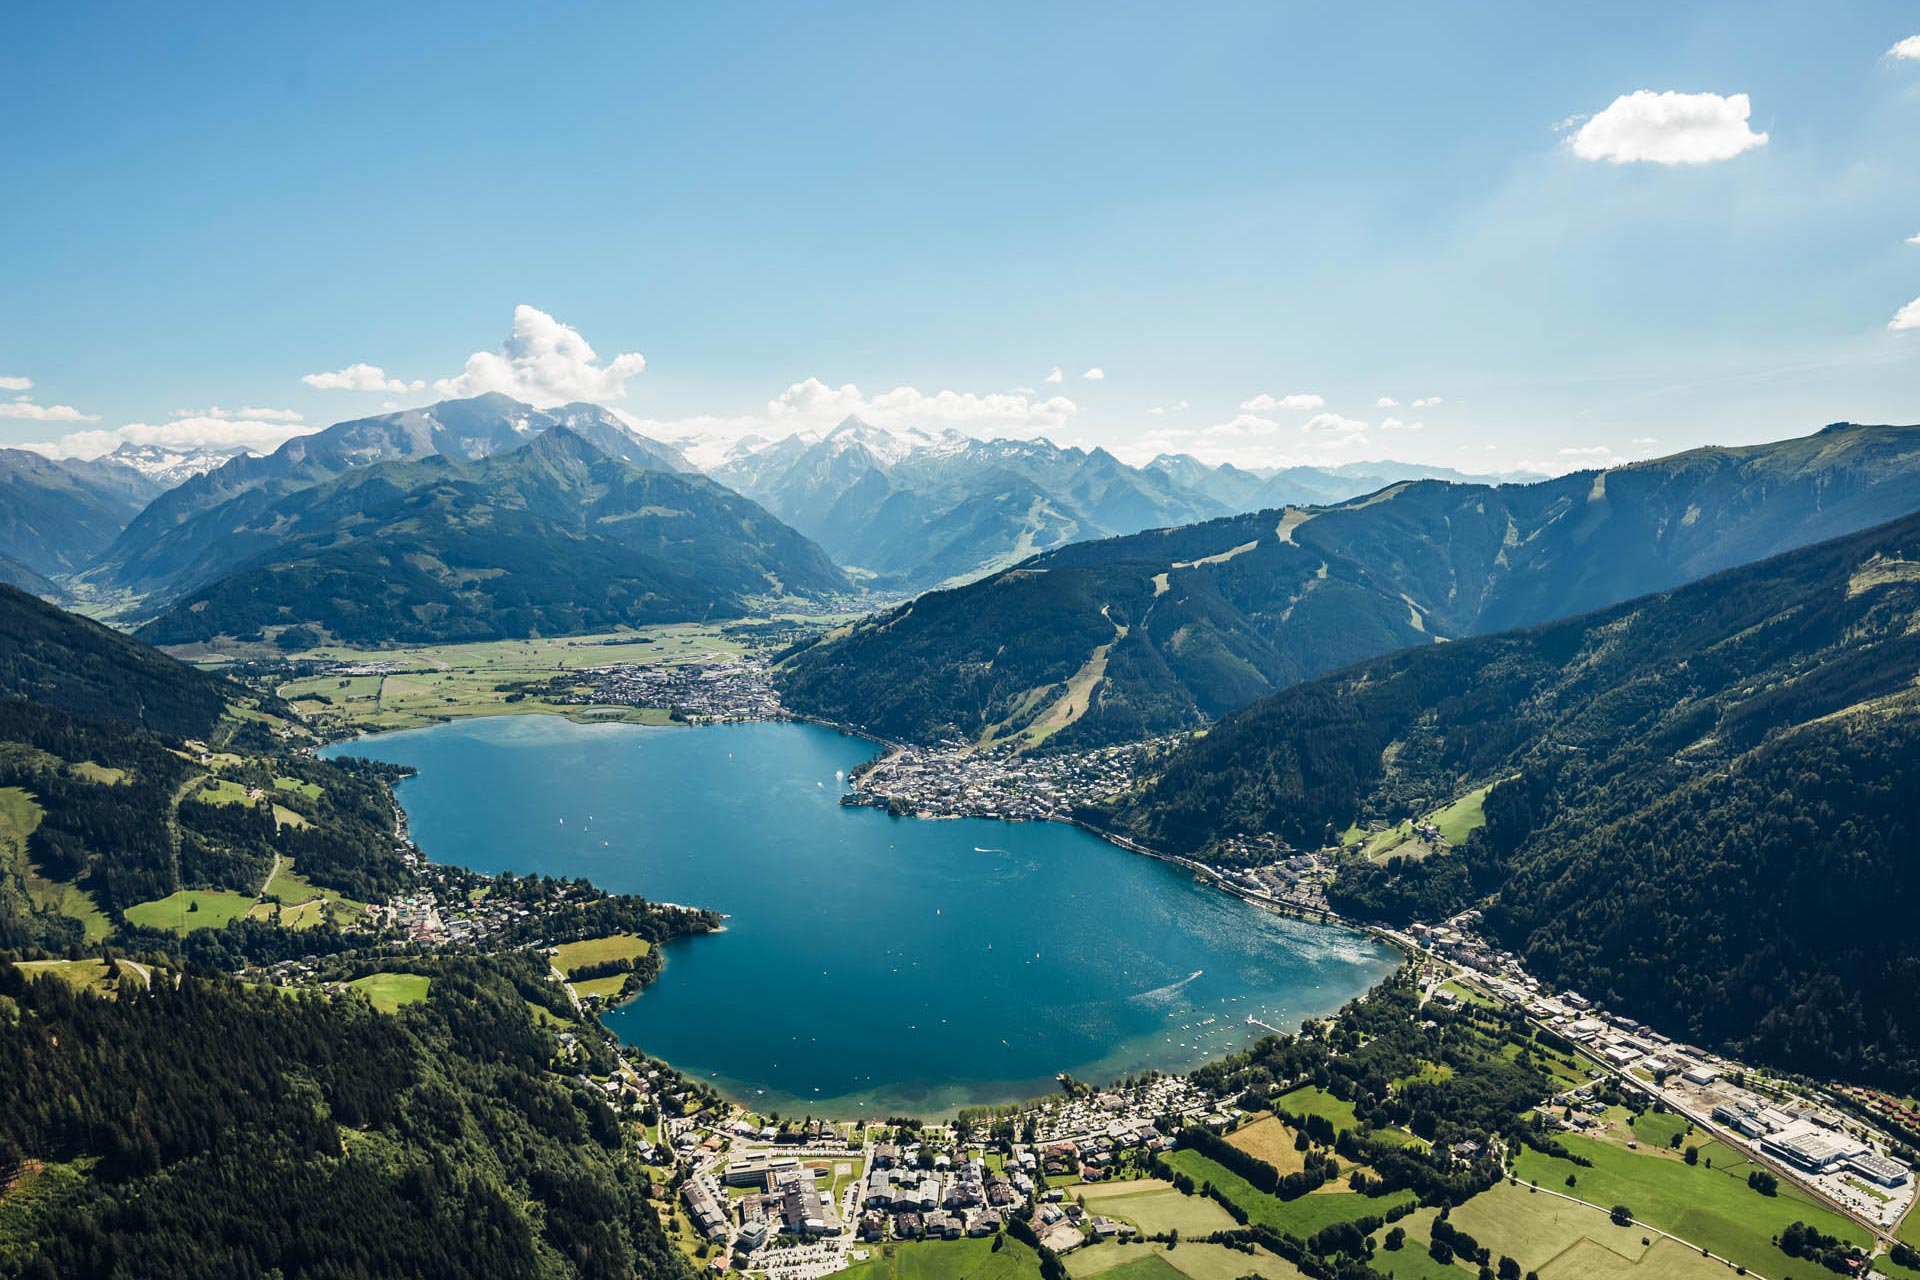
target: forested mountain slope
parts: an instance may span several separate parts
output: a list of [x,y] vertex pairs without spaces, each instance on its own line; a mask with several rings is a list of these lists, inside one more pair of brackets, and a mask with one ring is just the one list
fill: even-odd
[[1347,865],[1329,898],[1358,919],[1436,919],[1486,898],[1486,923],[1544,979],[1573,986],[1680,1036],[1725,1045],[1798,1069],[1911,1085],[1920,1079],[1920,949],[1910,924],[1920,911],[1913,801],[1920,783],[1920,519],[1920,515],[1557,624],[1394,653],[1287,690],[1228,718],[1171,757],[1156,781],[1115,808],[1114,822],[1158,847],[1192,851],[1239,833],[1272,833],[1314,847],[1355,821],[1412,817],[1487,783],[1486,825],[1453,853]]
[[154,500],[89,569],[85,580],[95,588],[166,598],[212,581],[240,565],[220,548],[231,529],[260,520],[285,496],[378,463],[441,458],[475,461],[519,449],[553,427],[569,427],[604,451],[641,467],[685,473],[693,469],[675,449],[641,437],[600,406],[577,403],[546,412],[496,393],[337,424],[292,440],[268,456],[243,455],[175,487]]
[[1315,675],[1394,649],[1566,617],[1920,509],[1920,427],[1835,426],[1808,437],[1751,447],[1702,449],[1660,460],[1521,486],[1407,482],[1332,508],[1291,508],[1061,548],[954,591],[929,593],[792,658],[780,676],[790,706],[902,739],[1003,736],[1047,714],[1076,679],[1093,687],[1085,712],[1055,735],[1061,744],[1121,741],[1194,725]]
[[849,585],[824,552],[752,502],[701,476],[642,469],[605,453],[568,427],[556,425],[520,448],[473,462],[446,457],[364,467],[280,497],[219,532],[185,574],[208,582],[140,631],[143,640],[171,645],[298,626],[349,643],[417,642],[563,634],[647,623],[741,616],[749,596],[824,596]]

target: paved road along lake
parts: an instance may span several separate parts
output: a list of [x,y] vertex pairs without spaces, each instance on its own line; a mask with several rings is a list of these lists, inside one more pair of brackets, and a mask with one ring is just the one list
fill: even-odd
[[1012,1100],[1050,1091],[1060,1070],[1098,1082],[1147,1068],[1186,1069],[1257,1039],[1248,1014],[1282,1028],[1333,1010],[1392,970],[1397,954],[1345,929],[1280,918],[1192,880],[1191,874],[1059,824],[911,820],[838,804],[847,771],[872,754],[871,744],[814,725],[769,723],[691,729],[579,724],[549,715],[481,719],[361,739],[329,750],[411,765],[420,771],[398,788],[416,841],[431,859],[485,870],[587,877],[602,887],[727,912],[726,931],[670,944],[662,978],[606,1020],[628,1042],[761,1107],[842,1116],[943,1113],[973,1103]]

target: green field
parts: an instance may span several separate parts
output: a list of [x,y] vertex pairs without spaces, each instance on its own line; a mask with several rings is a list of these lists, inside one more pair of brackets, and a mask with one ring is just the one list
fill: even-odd
[[[1658,1149],[1668,1149],[1673,1138],[1680,1135],[1683,1148],[1691,1139],[1686,1136],[1691,1124],[1683,1117],[1670,1112],[1657,1114],[1649,1112],[1640,1115],[1631,1122],[1631,1130],[1636,1140],[1645,1145]],[[1696,1145],[1704,1145],[1704,1135],[1695,1134],[1691,1141]]]
[[255,902],[253,896],[225,890],[179,890],[165,898],[127,907],[124,914],[129,922],[142,927],[188,932],[198,928],[220,927],[246,914]]
[[[1849,1220],[1815,1203],[1810,1195],[1781,1179],[1778,1196],[1763,1196],[1746,1185],[1737,1154],[1726,1147],[1703,1148],[1701,1164],[1692,1167],[1670,1154],[1630,1151],[1612,1142],[1569,1136],[1560,1139],[1568,1149],[1593,1161],[1589,1169],[1526,1148],[1514,1162],[1521,1178],[1601,1206],[1626,1204],[1638,1219],[1773,1278],[1808,1269],[1775,1248],[1772,1237],[1796,1220],[1857,1244],[1866,1244],[1867,1233]],[[1706,1168],[1705,1157],[1714,1153],[1716,1169]],[[1564,1186],[1569,1173],[1576,1177],[1576,1187]]]
[[[596,635],[438,645],[387,650],[324,646],[302,655],[307,658],[353,664],[391,664],[391,672],[307,677],[282,685],[278,692],[310,719],[361,729],[405,728],[480,715],[555,713],[574,717],[656,724],[669,723],[663,709],[622,707],[594,708],[545,702],[535,695],[509,703],[510,685],[547,681],[557,675],[613,664],[667,664],[714,660],[739,655],[744,647],[717,626],[674,624]],[[169,651],[191,661],[216,665],[255,654],[261,646],[228,645],[178,647]]]
[[1037,1280],[1040,1273],[1039,1256],[1032,1248],[1009,1237],[1000,1238],[997,1252],[994,1237],[948,1241],[903,1242],[872,1246],[872,1257],[836,1274],[849,1280]]
[[252,803],[245,786],[230,780],[219,778],[210,778],[204,786],[192,794],[191,798],[200,802],[219,805]]
[[422,1001],[427,997],[430,985],[430,977],[407,973],[388,972],[369,975],[346,984],[349,988],[366,994],[376,1009],[389,1013],[396,1012],[400,1006]]
[[[289,928],[304,928],[319,924],[328,919],[343,926],[365,916],[365,905],[347,898],[333,890],[314,885],[298,873],[291,859],[282,858],[261,893],[262,898],[278,898],[281,904],[279,915],[281,926]],[[248,913],[254,919],[272,919],[274,914],[273,904],[262,901]]]
[[598,997],[604,1001],[612,1001],[619,995],[624,986],[627,975],[617,974],[605,977],[578,982],[570,984],[578,996],[584,999],[590,996]]
[[324,793],[320,785],[285,776],[276,776],[273,780],[273,786],[278,790],[299,794],[311,800],[318,800]]
[[1632,1280],[1681,1280],[1730,1274],[1726,1264],[1703,1258],[1696,1251],[1635,1226],[1615,1227],[1605,1209],[1573,1203],[1561,1197],[1503,1183],[1451,1211],[1451,1222],[1494,1251],[1514,1257],[1525,1270],[1538,1270],[1543,1280],[1586,1280],[1590,1277],[1626,1277]]
[[1236,1280],[1251,1275],[1273,1280],[1297,1280],[1303,1274],[1282,1258],[1260,1249],[1251,1255],[1217,1244],[1183,1242],[1170,1251],[1160,1243],[1104,1243],[1087,1246],[1068,1254],[1064,1260],[1072,1280],[1091,1280],[1096,1276],[1106,1280]]
[[1464,844],[1471,833],[1485,824],[1484,800],[1492,784],[1466,794],[1428,817],[1437,826],[1443,839],[1450,845],[1457,846]]
[[1176,1230],[1184,1237],[1196,1237],[1220,1230],[1231,1230],[1236,1225],[1224,1208],[1206,1197],[1184,1195],[1160,1178],[1084,1185],[1077,1194],[1084,1198],[1090,1211],[1130,1222],[1145,1234]]
[[1358,1128],[1357,1117],[1351,1105],[1316,1086],[1308,1085],[1293,1090],[1275,1099],[1273,1104],[1276,1110],[1300,1117],[1321,1116],[1327,1119],[1337,1130]]
[[1387,1209],[1414,1200],[1412,1192],[1391,1193],[1376,1197],[1350,1191],[1322,1191],[1286,1201],[1259,1191],[1238,1174],[1193,1150],[1176,1150],[1166,1157],[1171,1166],[1199,1183],[1210,1183],[1247,1213],[1251,1222],[1305,1238],[1330,1225],[1370,1216],[1384,1216]]
[[651,947],[650,942],[631,934],[617,934],[603,937],[562,944],[558,948],[552,964],[563,974],[570,974],[577,968],[618,960],[637,959],[647,954]]
[[[94,958],[80,960],[26,961],[16,962],[16,967],[26,974],[35,976],[52,975],[81,990],[109,990],[110,971],[106,961]],[[138,972],[126,970],[123,963],[120,970],[138,981]]]

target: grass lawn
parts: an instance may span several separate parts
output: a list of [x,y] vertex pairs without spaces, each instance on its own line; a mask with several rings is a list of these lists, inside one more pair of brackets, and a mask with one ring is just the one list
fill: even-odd
[[303,781],[289,776],[276,776],[273,780],[273,786],[279,790],[300,794],[309,799],[319,799],[324,789],[317,784]]
[[1245,1124],[1226,1137],[1226,1141],[1240,1150],[1273,1166],[1282,1176],[1304,1169],[1304,1153],[1295,1149],[1296,1133],[1277,1117],[1269,1114]]
[[[1543,1188],[1565,1192],[1598,1206],[1628,1205],[1635,1217],[1773,1278],[1808,1269],[1777,1250],[1771,1239],[1796,1219],[1856,1244],[1865,1244],[1866,1232],[1847,1219],[1815,1203],[1809,1195],[1782,1179],[1777,1197],[1763,1196],[1746,1185],[1743,1177],[1728,1169],[1691,1166],[1671,1157],[1631,1151],[1609,1142],[1566,1135],[1561,1139],[1569,1149],[1593,1161],[1591,1168],[1578,1168],[1568,1161],[1526,1149],[1515,1162],[1522,1180],[1537,1180]],[[1564,1186],[1568,1174],[1576,1176],[1576,1187]]]
[[125,916],[131,923],[144,927],[173,930],[182,933],[201,928],[220,927],[247,913],[255,901],[251,895],[223,890],[179,890],[165,898],[135,905],[126,909]]
[[286,827],[303,828],[309,825],[308,821],[303,815],[280,804],[274,803],[271,808],[277,827]]
[[1167,1157],[1169,1164],[1198,1183],[1209,1182],[1247,1213],[1251,1221],[1303,1239],[1331,1224],[1382,1215],[1397,1204],[1411,1202],[1415,1197],[1408,1190],[1376,1197],[1350,1191],[1325,1191],[1285,1201],[1259,1191],[1235,1173],[1194,1150],[1176,1150]]
[[[88,894],[72,884],[48,879],[34,868],[28,855],[28,841],[42,821],[43,811],[29,792],[19,787],[0,788],[0,870],[11,870],[35,906],[69,916],[82,922],[84,939],[95,943],[111,933],[112,923]],[[100,766],[74,766],[76,771]]]
[[387,1013],[396,1012],[402,1005],[423,1001],[427,996],[430,985],[430,977],[407,973],[386,972],[373,974],[347,983],[348,987],[366,994],[376,1009]]
[[1492,784],[1464,795],[1429,816],[1438,828],[1443,839],[1453,846],[1463,845],[1472,832],[1485,824],[1484,800]]
[[1316,1086],[1308,1085],[1291,1091],[1274,1100],[1276,1110],[1300,1117],[1323,1116],[1333,1125],[1336,1131],[1357,1128],[1359,1123],[1351,1104],[1338,1098]]
[[72,775],[88,781],[106,785],[115,785],[125,780],[126,770],[105,766],[89,760],[69,765],[69,771]]
[[[1687,1133],[1691,1125],[1685,1118],[1672,1113],[1657,1114],[1649,1112],[1642,1114],[1630,1124],[1635,1139],[1644,1145],[1658,1149],[1668,1149],[1674,1136],[1681,1136],[1681,1148],[1671,1148],[1680,1151],[1688,1142]],[[1694,1145],[1700,1145],[1699,1135],[1695,1136]]]
[[605,1001],[611,1001],[617,997],[624,986],[627,974],[618,974],[569,984],[581,998],[596,996]]
[[1039,1256],[1032,1248],[1009,1237],[1001,1238],[999,1251],[994,1250],[995,1239],[990,1237],[945,1241],[899,1242],[873,1246],[870,1258],[836,1274],[849,1280],[1037,1280],[1040,1273]]
[[1089,1211],[1131,1222],[1145,1234],[1177,1229],[1183,1237],[1196,1237],[1218,1230],[1233,1230],[1235,1223],[1223,1207],[1208,1198],[1184,1195],[1161,1179],[1140,1179],[1131,1181],[1085,1184],[1076,1192],[1085,1198]]
[[1072,1280],[1091,1280],[1095,1275],[1107,1280],[1235,1280],[1252,1274],[1272,1280],[1296,1280],[1303,1274],[1280,1257],[1261,1249],[1250,1255],[1221,1245],[1183,1242],[1170,1251],[1161,1243],[1105,1243],[1086,1246],[1067,1255],[1064,1261]]
[[632,934],[617,934],[604,937],[562,944],[558,948],[552,964],[564,974],[570,974],[577,968],[617,960],[636,959],[648,953],[651,943]]
[[210,778],[205,785],[193,794],[191,798],[200,802],[219,805],[252,803],[244,786],[231,780],[220,778]]
[[[319,924],[329,918],[342,925],[365,915],[365,905],[347,898],[333,890],[314,885],[296,871],[294,860],[282,857],[275,873],[262,889],[262,897],[277,897],[281,904],[280,922],[283,928],[304,928]],[[272,919],[272,904],[262,903],[248,914],[256,918]]]

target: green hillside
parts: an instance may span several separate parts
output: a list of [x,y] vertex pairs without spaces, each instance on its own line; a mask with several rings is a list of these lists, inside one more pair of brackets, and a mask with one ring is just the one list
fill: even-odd
[[1908,866],[1915,833],[1909,799],[1920,792],[1920,516],[1910,518],[1563,623],[1394,654],[1291,689],[1247,708],[1173,756],[1157,779],[1118,806],[1113,819],[1142,839],[1172,849],[1202,849],[1234,833],[1273,832],[1298,845],[1321,845],[1356,821],[1416,817],[1487,784],[1483,825],[1454,853],[1347,865],[1329,897],[1340,911],[1368,920],[1434,919],[1486,898],[1487,923],[1546,980],[1567,983],[1680,1034],[1809,1071],[1912,1083],[1920,1074],[1920,955],[1907,924],[1920,909],[1920,885]]
[[1286,509],[1060,548],[972,585],[921,597],[792,658],[782,674],[784,696],[797,709],[901,739],[1007,737],[1057,705],[1074,676],[1108,645],[1101,679],[1082,710],[1048,739],[1063,746],[1123,741],[1203,723],[1290,685],[1388,651],[1567,617],[1895,518],[1920,507],[1920,427],[1836,426],[1805,438],[1737,449],[1706,449],[1646,463],[1519,486],[1410,481],[1335,507]]

